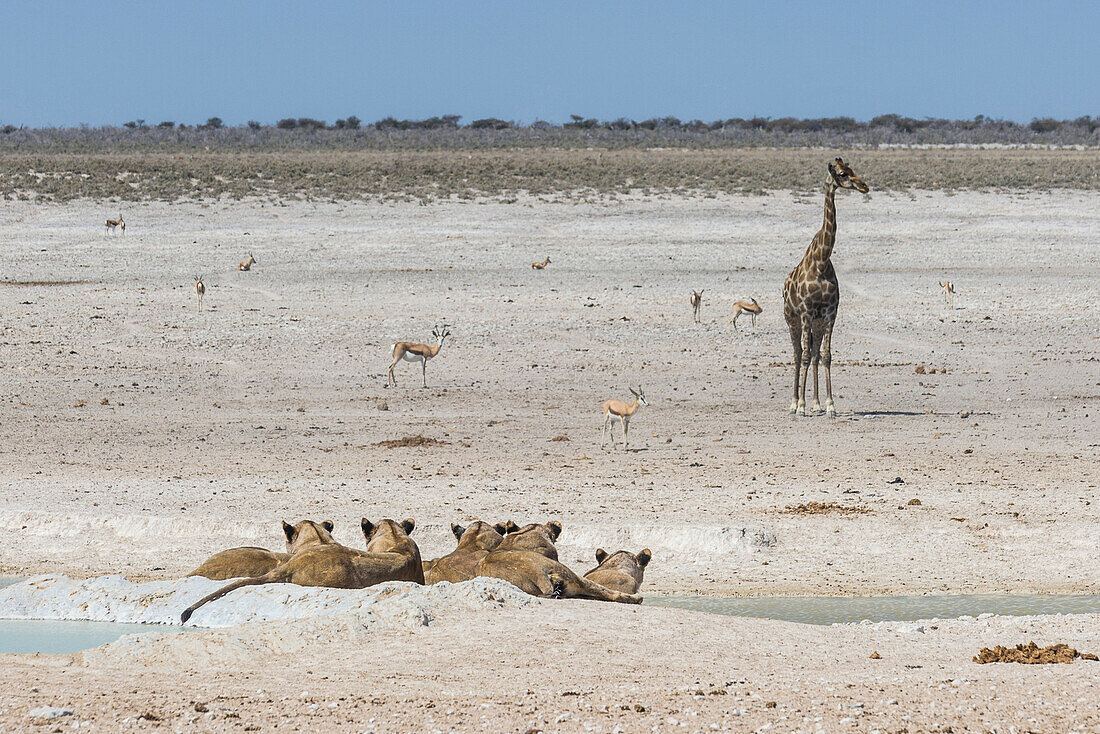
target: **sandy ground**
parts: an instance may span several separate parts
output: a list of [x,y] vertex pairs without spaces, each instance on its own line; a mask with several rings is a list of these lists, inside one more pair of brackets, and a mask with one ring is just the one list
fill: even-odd
[[1097,731],[1100,726],[1100,663],[1080,661],[1065,665],[976,664],[970,660],[983,645],[1063,641],[1085,652],[1100,649],[1100,615],[1081,615],[825,627],[571,600],[489,611],[435,609],[430,625],[365,627],[349,619],[322,624],[303,621],[274,631],[270,626],[178,635],[139,644],[118,643],[78,656],[3,656],[0,727],[14,731],[42,721],[27,714],[41,705],[68,708],[74,714],[51,723],[92,731],[203,730],[610,732],[637,731],[967,731],[996,732]]
[[[757,595],[1100,590],[1097,431],[1100,194],[1086,193],[839,196],[838,270],[843,297],[833,348],[838,419],[789,417],[791,356],[779,289],[821,221],[821,200],[781,192],[764,197],[668,198],[603,205],[260,203],[126,205],[127,235],[106,237],[100,224],[117,205],[4,203],[0,227],[6,270],[0,289],[0,530],[0,571],[14,576],[46,571],[156,578],[181,574],[218,549],[243,543],[279,546],[278,519],[332,518],[338,539],[355,544],[359,517],[413,517],[425,558],[450,550],[449,522],[562,519],[561,558],[582,571],[597,547],[654,550],[643,591]],[[859,633],[651,609],[627,610],[578,602],[485,621],[483,637],[429,628],[406,655],[407,632],[318,653],[339,674],[283,672],[261,662],[253,678],[157,670],[156,700],[175,702],[227,694],[238,711],[261,689],[275,702],[268,713],[302,711],[297,695],[379,697],[393,713],[434,702],[443,723],[503,729],[574,713],[554,728],[583,728],[582,712],[619,704],[618,682],[649,711],[702,712],[690,725],[816,727],[760,708],[751,724],[707,716],[750,705],[686,692],[744,679],[739,689],[840,722],[836,701],[866,702],[897,730],[904,715],[919,716],[910,731],[956,720],[985,729],[981,711],[963,711],[995,686],[1012,694],[982,710],[995,722],[1062,730],[1095,713],[1096,677],[1086,663],[1036,671],[972,665],[975,644],[1026,642],[963,630],[964,643],[855,641]],[[147,667],[99,672],[44,658],[13,663],[3,678],[106,693],[99,710],[123,718],[150,702]],[[428,368],[428,390],[409,364],[398,366],[398,388],[384,387],[389,345],[398,339],[427,340],[433,324],[447,321],[455,334]],[[641,383],[651,404],[635,416],[630,452],[601,446],[599,404]],[[1095,618],[1038,620],[1031,631],[1064,641],[1100,648]],[[765,308],[756,328],[728,329],[729,303],[752,296]],[[784,508],[813,500],[865,508],[862,514],[797,516]],[[385,449],[372,444],[414,433],[448,442],[436,447]],[[401,676],[426,660],[439,670],[414,686]],[[704,287],[703,324],[692,324],[688,294]],[[944,278],[957,283],[955,309],[946,308],[936,284]],[[651,725],[618,711],[599,727]],[[191,283],[200,273],[209,288],[200,314]],[[235,270],[250,249],[259,261],[251,273]],[[869,645],[883,647],[881,667],[868,666]],[[549,253],[553,262],[544,272],[529,266]]]

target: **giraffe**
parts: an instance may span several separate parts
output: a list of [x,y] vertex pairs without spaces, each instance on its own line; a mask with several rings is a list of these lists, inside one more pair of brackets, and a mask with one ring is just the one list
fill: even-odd
[[824,223],[813,239],[800,263],[788,276],[784,285],[784,315],[790,331],[794,353],[794,393],[789,412],[805,415],[805,395],[810,362],[813,362],[814,389],[812,411],[820,412],[818,381],[818,363],[824,361],[826,389],[826,415],[835,416],[831,385],[831,336],[839,304],[839,289],[836,275],[830,260],[835,241],[836,228],[835,193],[838,188],[854,189],[865,194],[870,189],[841,158],[837,158],[829,164],[825,188]]

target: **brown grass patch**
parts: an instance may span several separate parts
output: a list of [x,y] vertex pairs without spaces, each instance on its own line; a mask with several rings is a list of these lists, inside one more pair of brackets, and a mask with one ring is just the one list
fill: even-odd
[[562,442],[571,440],[565,434],[561,434],[549,439],[553,442]]
[[850,515],[867,513],[870,511],[865,508],[846,506],[833,502],[824,503],[818,502],[810,502],[797,505],[788,505],[783,512],[786,514],[803,515],[842,514]]
[[53,281],[49,280],[22,280],[18,281],[0,281],[0,285],[12,287],[35,287],[39,286],[46,287],[69,286],[93,284],[93,281],[81,280],[57,280]]
[[449,443],[441,440],[420,435],[408,436],[398,439],[394,439],[384,440],[372,445],[385,448],[414,447],[445,445]]
[[1075,649],[1061,643],[1041,648],[1032,641],[1025,645],[1020,643],[1014,648],[1008,648],[999,645],[993,648],[982,648],[973,661],[980,664],[993,663],[1051,664],[1068,664],[1079,658],[1086,660],[1098,661],[1096,654],[1082,653]]

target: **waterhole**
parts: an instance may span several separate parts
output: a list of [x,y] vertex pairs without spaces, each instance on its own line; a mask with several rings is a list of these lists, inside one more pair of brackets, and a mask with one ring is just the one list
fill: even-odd
[[984,614],[1015,616],[1039,614],[1100,613],[1100,595],[1022,595],[978,594],[974,595],[903,596],[883,597],[812,597],[744,598],[697,596],[645,596],[645,605],[675,607],[726,615],[774,619],[811,624],[853,623],[863,621],[908,621],[933,618],[946,619]]

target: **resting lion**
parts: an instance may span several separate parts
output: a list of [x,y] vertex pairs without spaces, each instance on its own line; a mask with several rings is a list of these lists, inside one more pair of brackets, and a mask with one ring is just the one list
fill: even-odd
[[434,584],[442,581],[455,582],[466,581],[474,578],[478,562],[489,552],[499,546],[508,530],[517,526],[511,522],[493,525],[480,521],[476,521],[466,528],[456,524],[451,525],[452,532],[458,541],[458,545],[454,551],[438,559],[431,561],[425,561],[423,565],[426,584]]
[[584,574],[584,578],[597,583],[604,587],[628,594],[636,594],[641,586],[645,569],[652,557],[651,551],[647,548],[642,550],[636,555],[624,550],[609,554],[601,548],[596,550],[597,567]]
[[556,520],[543,524],[529,524],[516,530],[514,524],[496,550],[518,550],[535,552],[557,562],[558,558],[555,542],[562,532],[562,524]]
[[196,609],[237,589],[246,586],[273,583],[291,583],[300,585],[354,589],[394,580],[424,583],[421,560],[418,547],[409,537],[415,526],[414,520],[406,519],[400,523],[387,519],[375,525],[364,517],[360,523],[367,541],[367,551],[360,551],[335,543],[313,546],[293,554],[290,559],[262,576],[235,581],[210,594],[186,609],[181,616],[181,621],[186,622]]
[[288,560],[293,553],[311,546],[335,542],[330,535],[334,523],[327,521],[318,524],[311,521],[302,521],[293,527],[284,521],[283,526],[287,547],[287,553],[279,553],[258,547],[241,547],[229,549],[213,555],[187,576],[201,576],[214,580],[225,580],[246,577],[261,576]]
[[591,580],[580,577],[561,563],[537,552],[521,550],[503,550],[499,547],[486,555],[477,565],[477,575],[505,580],[534,596],[554,598],[582,598],[638,604],[642,603],[642,597],[606,588]]

